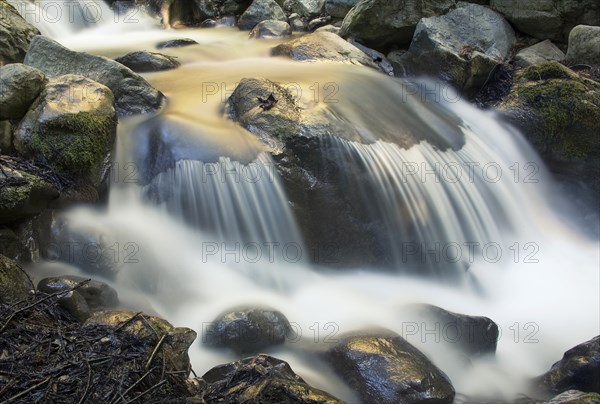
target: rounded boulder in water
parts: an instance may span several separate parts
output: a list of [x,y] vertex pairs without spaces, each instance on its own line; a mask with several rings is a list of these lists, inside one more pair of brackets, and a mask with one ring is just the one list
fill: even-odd
[[246,306],[231,309],[224,312],[215,319],[206,330],[203,340],[207,345],[223,348],[229,348],[238,353],[254,353],[269,347],[283,344],[287,336],[291,336],[293,332],[287,318],[280,312],[270,308],[262,307],[250,307]]
[[174,57],[158,53],[143,51],[138,51],[136,52],[131,52],[115,59],[118,62],[138,73],[160,71],[177,68],[181,63]]

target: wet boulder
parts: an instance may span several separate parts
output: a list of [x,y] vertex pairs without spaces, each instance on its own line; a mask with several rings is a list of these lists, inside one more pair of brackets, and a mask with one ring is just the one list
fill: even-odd
[[161,42],[159,42],[156,46],[157,49],[172,48],[177,48],[195,45],[199,44],[198,43],[198,42],[192,39],[186,38],[183,38],[179,39],[174,39]]
[[259,23],[266,20],[286,21],[287,20],[283,9],[273,0],[254,0],[252,3],[244,12],[240,17],[238,21],[238,27],[242,30],[250,30],[256,26]]
[[568,40],[568,48],[566,58],[568,63],[572,65],[578,65],[580,64],[600,67],[600,26],[594,26],[578,25],[570,32]]
[[551,399],[543,403],[546,404],[596,404],[600,403],[600,394],[596,393],[591,393],[574,390],[569,390],[557,395]]
[[561,360],[552,365],[551,369],[543,375],[538,378],[538,384],[541,389],[553,393],[560,393],[570,390],[577,390],[588,392],[600,393],[600,336],[596,336],[590,340],[576,346],[565,352]]
[[35,100],[43,90],[46,80],[44,73],[38,69],[19,63],[14,63],[0,68],[0,120],[12,120],[21,119]]
[[90,184],[95,187],[99,187],[104,179],[116,133],[117,119],[112,92],[108,87],[84,77],[76,75],[65,75],[50,80],[41,95],[31,107],[15,131],[14,147],[25,157],[46,162],[56,171],[73,179],[80,184]]
[[214,367],[201,377],[206,384],[199,396],[207,402],[240,403],[314,404],[341,404],[342,401],[321,390],[315,388],[307,384],[300,376],[296,375],[286,362],[270,356],[262,354],[254,357],[250,357],[242,360]]
[[25,55],[34,36],[40,35],[39,30],[27,22],[12,5],[5,1],[0,1],[0,42],[2,46],[0,49],[0,66],[12,63],[18,63],[23,62]]
[[447,82],[468,93],[477,91],[487,82],[493,70],[507,59],[510,51],[515,42],[515,34],[512,28],[500,14],[486,7],[474,4],[462,4],[457,9],[438,17],[423,18],[418,24],[408,51],[400,57],[405,71],[412,75],[429,75]]
[[452,0],[426,0],[415,2],[403,0],[364,0],[357,3],[346,15],[342,24],[340,35],[344,37],[350,37],[367,46],[382,52],[386,52],[394,45],[405,46],[411,42],[417,25],[422,18],[445,14],[455,6],[456,2]]
[[118,62],[104,57],[92,55],[84,52],[77,52],[69,50],[51,39],[43,36],[36,36],[32,41],[24,62],[28,65],[40,69],[49,77],[55,78],[64,75],[80,75],[97,82],[109,88],[114,95],[117,113],[122,116],[154,112],[161,108],[164,101],[164,95],[150,85],[146,80]]
[[84,298],[90,309],[94,310],[104,308],[111,308],[117,306],[119,301],[116,291],[106,283],[100,281],[78,276],[64,275],[63,276],[51,277],[42,279],[38,284],[38,290],[48,293],[53,293],[72,289],[84,282],[82,286],[77,287],[76,291]]
[[547,61],[553,61],[562,62],[565,58],[565,54],[549,40],[545,40],[525,48],[517,53],[514,59],[515,65],[521,68],[543,63]]
[[281,312],[270,308],[250,307],[240,307],[225,311],[214,320],[207,329],[203,342],[210,346],[228,348],[238,353],[256,353],[270,347],[283,344],[288,336],[289,338],[293,332],[289,322]]
[[420,403],[451,404],[454,399],[455,391],[447,376],[438,368],[423,354],[400,336],[392,333],[382,332],[372,332],[345,336],[337,344],[327,352],[327,358],[335,370],[356,392],[364,402],[374,402],[384,404],[403,404]]
[[12,260],[0,254],[0,302],[9,305],[13,304],[25,299],[29,296],[29,292],[34,289],[30,280],[24,271]]
[[265,39],[282,37],[286,37],[292,35],[292,30],[290,26],[287,22],[283,21],[271,20],[265,20],[256,25],[252,30],[249,35],[250,38],[261,39]]
[[159,53],[143,51],[138,51],[136,52],[132,52],[114,59],[118,62],[129,68],[133,71],[139,73],[160,71],[174,69],[180,66],[180,62],[177,61],[177,58]]

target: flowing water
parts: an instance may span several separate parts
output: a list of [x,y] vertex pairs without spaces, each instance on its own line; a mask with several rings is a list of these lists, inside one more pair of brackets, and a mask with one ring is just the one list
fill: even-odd
[[[562,219],[569,211],[556,212],[549,202],[561,199],[539,159],[518,133],[504,126],[493,113],[478,111],[439,84],[430,82],[405,85],[380,73],[352,65],[300,63],[268,57],[269,49],[278,42],[249,40],[246,33],[225,29],[163,31],[145,18],[125,27],[108,23],[82,31],[68,26],[47,33],[72,49],[113,57],[134,50],[152,50],[160,40],[190,37],[201,45],[165,50],[184,64],[178,69],[144,76],[170,99],[168,105],[158,116],[133,118],[120,121],[109,205],[100,211],[85,206],[71,210],[62,219],[69,229],[101,236],[117,248],[117,273],[114,283],[125,306],[159,314],[176,325],[194,328],[201,338],[207,324],[221,311],[239,304],[264,304],[279,309],[290,319],[301,336],[273,351],[309,382],[353,403],[356,398],[328,369],[305,358],[302,350],[325,346],[344,332],[375,325],[396,331],[427,353],[452,381],[460,397],[508,399],[525,390],[526,380],[547,370],[569,348],[600,333],[598,241],[589,240]],[[277,152],[224,117],[224,102],[243,77],[266,77],[294,91],[302,107],[322,107],[354,131],[344,138],[324,137],[323,148],[349,173],[343,185],[363,199],[371,215],[385,223],[384,249],[395,259],[397,273],[368,267],[332,271],[309,263],[306,244],[298,225],[304,218],[295,216],[270,152]],[[455,312],[488,316],[498,323],[501,330],[496,357],[476,359],[467,368],[444,343],[443,329],[413,328],[402,315],[402,306],[413,303],[430,303]],[[156,132],[181,135],[168,152],[181,157],[154,176],[158,158],[144,142]],[[230,353],[210,350],[197,343],[189,351],[197,374],[234,358]],[[448,283],[441,272],[439,263],[460,267],[460,280]],[[407,256],[417,257],[426,276],[402,270]],[[401,147],[402,139],[416,135],[425,140],[408,148]],[[354,178],[351,168],[361,166],[367,175]],[[402,239],[409,230],[416,238]],[[417,91],[433,86],[437,92]]]

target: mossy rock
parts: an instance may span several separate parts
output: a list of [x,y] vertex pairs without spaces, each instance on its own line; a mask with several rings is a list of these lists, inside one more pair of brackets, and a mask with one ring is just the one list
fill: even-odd
[[17,264],[12,260],[0,254],[0,302],[6,304],[12,304],[28,298],[29,292],[33,287],[29,279],[23,270],[19,268]]

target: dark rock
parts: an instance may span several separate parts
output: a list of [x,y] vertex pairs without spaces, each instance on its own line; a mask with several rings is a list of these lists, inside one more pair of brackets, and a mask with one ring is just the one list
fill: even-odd
[[565,54],[549,40],[545,40],[525,48],[517,53],[514,59],[515,65],[521,68],[543,63],[547,61],[555,61],[562,62],[565,58]]
[[0,154],[11,154],[13,151],[13,126],[10,121],[0,121]]
[[50,80],[41,95],[31,107],[15,132],[14,146],[25,157],[47,162],[52,168],[75,179],[81,184],[90,184],[95,187],[99,187],[104,179],[116,132],[117,120],[112,92],[108,87],[84,77],[75,75],[65,75]]
[[31,105],[41,92],[46,82],[45,74],[38,69],[27,66],[20,63],[15,63],[0,68],[0,120],[10,119],[11,120],[21,119],[25,114]]
[[[119,301],[116,291],[111,287],[105,283],[97,280],[92,280],[77,288],[76,290],[85,300],[91,310],[112,308],[118,305]],[[80,283],[88,279],[83,277],[64,275],[63,276],[44,278],[38,284],[38,290],[51,294],[56,292],[70,290]]]
[[167,70],[176,68],[181,65],[177,60],[177,58],[158,53],[142,51],[132,52],[117,58],[114,60],[120,63],[131,69],[132,71],[141,73]]
[[542,389],[553,393],[560,393],[570,390],[580,390],[586,392],[600,393],[600,336],[597,336],[592,339],[576,346],[565,352],[562,359],[554,364],[549,371],[539,377],[538,384]]
[[4,304],[11,305],[25,299],[29,296],[29,292],[34,289],[30,280],[23,270],[17,266],[16,262],[0,254],[0,301]]
[[416,2],[401,0],[364,0],[356,4],[345,17],[341,29],[340,35],[344,37],[350,37],[367,46],[382,52],[387,52],[392,45],[401,46],[409,45],[418,22],[423,18],[445,14],[455,6],[456,2],[452,0],[425,0]]
[[164,41],[157,44],[156,47],[158,49],[170,48],[181,47],[189,46],[198,44],[198,42],[192,39],[184,38],[182,39],[176,39]]
[[348,13],[360,0],[326,0],[325,5],[325,12],[334,18],[338,18],[343,19]]
[[285,0],[283,4],[284,10],[289,13],[295,13],[301,16],[309,19],[314,18],[322,14],[323,8],[324,10],[325,0]]
[[271,38],[286,37],[292,35],[292,30],[290,26],[287,22],[274,20],[265,20],[256,25],[252,30],[249,35],[250,38],[254,38],[258,39],[263,38]]
[[372,61],[378,65],[380,70],[386,74],[393,76],[394,74],[393,66],[392,65],[385,55],[373,49],[367,47],[359,43],[352,39],[349,39],[348,42],[352,44],[358,48],[370,57],[371,57]]
[[120,116],[154,112],[163,106],[164,95],[155,89],[140,76],[121,64],[110,59],[81,52],[75,52],[68,49],[48,38],[41,36],[36,36],[32,41],[24,63],[42,70],[48,77],[56,77],[69,74],[77,74],[98,82],[110,88],[116,100],[116,109]]
[[568,39],[568,48],[566,58],[568,63],[572,65],[588,65],[600,67],[600,26],[577,25],[570,33]]
[[280,6],[273,0],[254,0],[252,3],[244,12],[240,17],[238,21],[238,27],[242,30],[250,30],[256,26],[259,23],[266,20],[272,20],[285,21],[287,20],[285,14]]
[[30,43],[33,37],[40,34],[39,30],[26,22],[12,5],[5,1],[0,1],[0,42],[2,46],[0,49],[0,66],[12,63],[18,63],[23,62]]
[[290,336],[293,332],[287,319],[281,312],[268,308],[240,307],[225,311],[212,322],[203,342],[211,346],[229,348],[239,353],[256,353],[266,348],[285,343],[286,336]]
[[286,362],[263,354],[227,364],[214,367],[201,377],[207,383],[201,396],[206,402],[216,402],[232,404],[237,403],[267,403],[290,404],[337,404],[343,402],[325,392],[309,386],[303,379],[296,375]]
[[319,28],[325,26],[329,24],[331,20],[331,16],[322,16],[324,17],[319,17],[309,21],[308,26],[309,31],[314,31]]
[[352,335],[343,337],[341,341],[327,352],[327,357],[338,374],[354,389],[364,402],[372,402],[382,404],[392,404],[431,403],[440,404],[453,402],[455,391],[446,375],[439,369],[423,354],[400,336],[392,333],[366,333],[361,335]]

